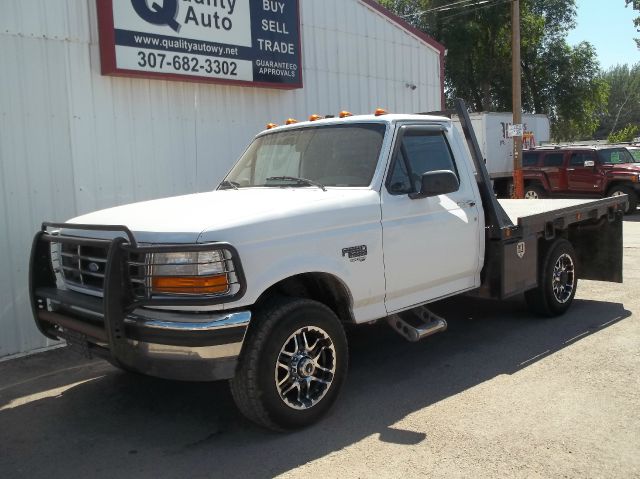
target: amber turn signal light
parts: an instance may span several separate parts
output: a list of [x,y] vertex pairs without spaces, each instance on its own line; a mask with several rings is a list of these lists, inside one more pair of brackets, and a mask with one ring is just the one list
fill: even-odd
[[381,108],[379,108],[375,110],[375,116],[380,116],[388,114],[389,113],[385,110]]
[[286,120],[286,125],[290,125],[298,123],[298,120],[291,118],[290,118]]
[[220,294],[228,292],[229,288],[228,276],[225,274],[210,276],[184,276],[180,277],[160,276],[154,277],[152,283],[154,293],[177,294]]
[[321,120],[322,118],[321,116],[317,114],[314,114],[309,117],[309,121],[312,121],[310,122]]
[[339,115],[340,118],[346,118],[354,115],[351,112],[347,111],[341,111]]
[[269,130],[277,127],[278,125],[274,123],[270,123],[266,125],[266,129]]

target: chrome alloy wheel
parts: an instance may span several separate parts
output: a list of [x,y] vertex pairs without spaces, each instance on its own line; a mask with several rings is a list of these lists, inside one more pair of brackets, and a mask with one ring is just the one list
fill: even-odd
[[275,382],[279,396],[287,406],[297,410],[309,409],[322,400],[330,388],[335,375],[336,367],[336,349],[330,337],[323,329],[316,327],[305,327],[299,329],[289,336],[282,347],[276,361],[275,370]]
[[533,190],[527,190],[524,196],[525,199],[540,199],[540,198],[537,192]]
[[562,304],[566,303],[571,298],[575,285],[575,266],[572,258],[568,254],[564,254],[559,257],[554,266],[552,285],[554,295],[557,301]]

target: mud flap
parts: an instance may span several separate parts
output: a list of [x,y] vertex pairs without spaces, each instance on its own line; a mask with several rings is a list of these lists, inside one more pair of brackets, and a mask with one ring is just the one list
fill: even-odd
[[622,213],[618,212],[606,218],[602,218],[597,224],[579,224],[569,230],[569,240],[575,249],[578,260],[578,279],[623,283],[623,226]]

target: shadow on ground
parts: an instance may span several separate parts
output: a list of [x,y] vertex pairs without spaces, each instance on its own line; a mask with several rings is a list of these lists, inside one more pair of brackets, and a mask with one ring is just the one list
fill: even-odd
[[[286,435],[261,430],[240,417],[234,406],[226,384],[176,383],[123,373],[100,361],[34,379],[10,382],[2,372],[12,366],[0,365],[0,477],[56,477],[62,474],[119,477],[265,477],[279,474],[348,446],[374,434],[382,441],[398,444],[415,444],[429,439],[429,430],[418,433],[392,427],[405,416],[503,374],[511,374],[631,315],[621,304],[576,300],[570,312],[562,318],[543,320],[531,317],[521,300],[499,303],[463,297],[438,303],[432,309],[449,319],[449,331],[415,344],[408,344],[384,325],[364,326],[350,334],[351,364],[347,384],[336,408],[325,420],[306,430]],[[67,351],[56,351],[40,357],[73,365]],[[46,391],[50,397],[29,401],[29,396]],[[61,393],[57,388],[88,380]]]

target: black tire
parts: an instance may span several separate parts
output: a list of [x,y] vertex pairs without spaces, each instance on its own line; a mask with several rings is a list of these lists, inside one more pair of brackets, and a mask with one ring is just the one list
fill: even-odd
[[547,197],[546,191],[540,186],[533,184],[535,185],[529,185],[525,186],[524,191],[524,198],[529,199],[542,199]]
[[[314,423],[326,414],[336,401],[347,372],[348,362],[347,340],[343,327],[333,311],[323,304],[307,299],[278,297],[267,303],[257,311],[247,335],[235,377],[230,380],[231,391],[237,407],[250,420],[269,429],[281,431],[303,428]],[[300,351],[297,341],[290,338],[301,329],[305,329],[305,335],[316,335],[315,338],[322,337],[318,330],[325,334],[329,341],[325,338],[320,345],[323,352],[315,352],[303,357],[296,354],[290,357],[283,352],[287,345],[294,345],[294,350]],[[323,366],[328,366],[333,358],[335,371],[331,374],[315,368],[320,364],[318,359],[309,366],[309,357],[317,354],[323,358]],[[318,398],[316,404],[309,404],[302,393],[304,404],[296,402],[301,396],[297,391],[306,386],[309,397]],[[279,373],[289,378],[290,383],[285,383],[280,389],[276,383],[279,379]],[[278,360],[289,360],[289,369],[278,369]],[[300,384],[287,395],[281,395],[289,385],[295,382]],[[303,364],[315,370],[311,372],[305,371],[313,377],[314,382],[304,375]],[[329,382],[328,386],[315,380],[318,375],[324,375],[322,380]]]
[[[540,252],[541,258],[538,274],[538,287],[525,293],[525,298],[530,310],[541,316],[552,317],[564,314],[569,308],[575,296],[578,282],[577,260],[575,252],[570,242],[564,239],[558,239]],[[562,271],[557,275],[555,269],[558,264],[562,266],[567,266],[567,271]],[[558,291],[559,287],[563,289]]]
[[623,184],[619,184],[611,188],[606,196],[617,196],[623,194],[628,195],[628,207],[626,211],[625,209],[625,214],[631,214],[635,213],[638,205],[638,195],[632,187]]

